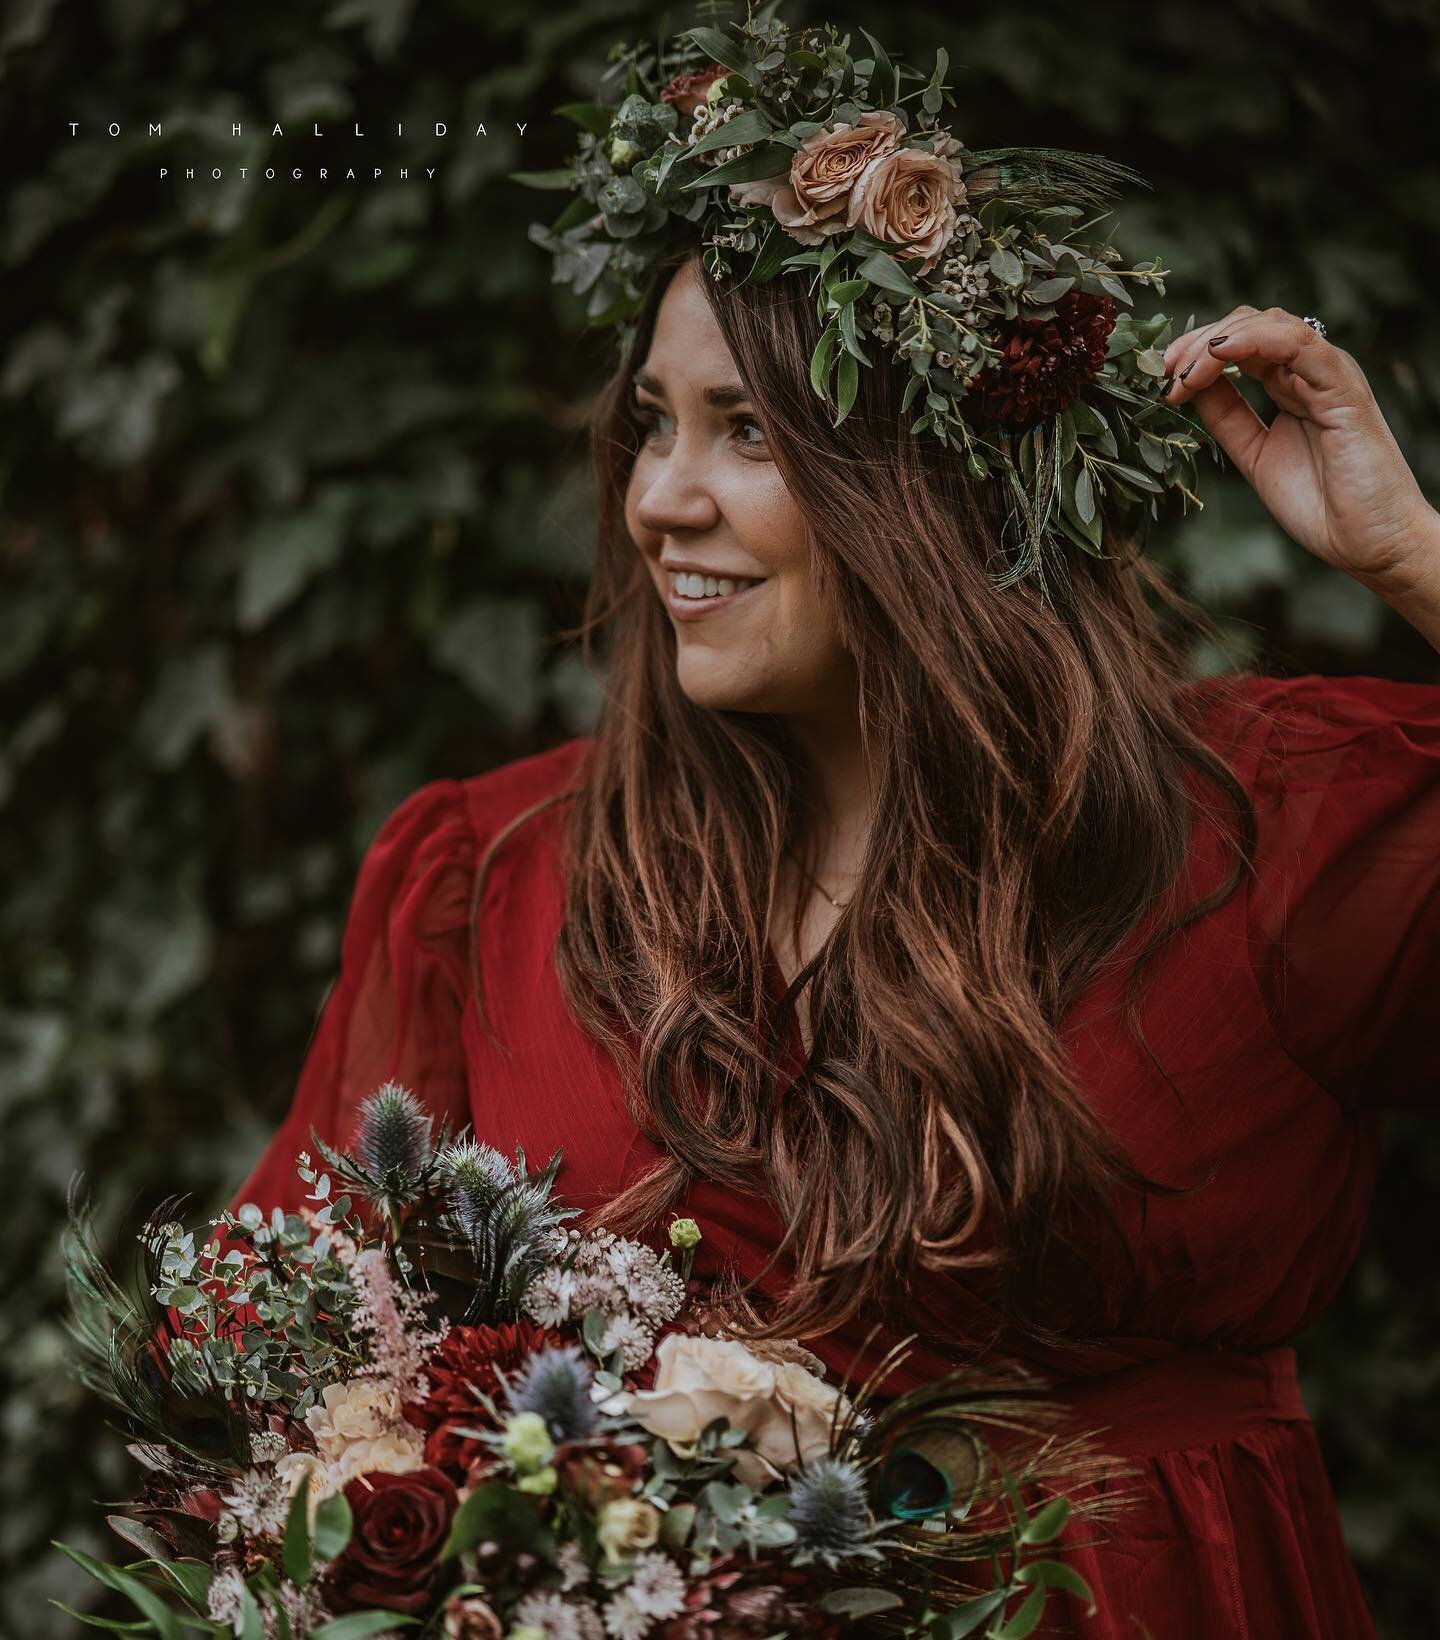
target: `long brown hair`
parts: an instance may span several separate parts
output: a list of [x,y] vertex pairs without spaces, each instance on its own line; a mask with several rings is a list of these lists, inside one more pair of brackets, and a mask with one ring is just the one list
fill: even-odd
[[[785,998],[807,985],[812,1045],[804,1075],[784,1086],[765,975],[781,854],[809,850],[808,780],[781,717],[698,708],[677,685],[673,630],[624,521],[624,496],[642,434],[632,414],[631,375],[645,360],[661,296],[686,256],[677,253],[655,278],[626,355],[593,406],[589,439],[598,492],[598,554],[581,627],[587,661],[606,678],[601,717],[567,808],[565,916],[554,959],[569,1006],[624,1067],[633,1118],[667,1156],[598,1215],[615,1229],[651,1228],[697,1177],[768,1194],[785,1222],[793,1279],[757,1330],[805,1336],[832,1330],[866,1306],[897,1315],[917,1274],[969,1266],[996,1278],[999,1312],[1042,1341],[1117,1322],[1106,1272],[1125,1251],[1113,1205],[1116,1188],[1186,1190],[1139,1174],[1077,1087],[1057,1032],[1068,1006],[1162,894],[1173,914],[1146,939],[1128,976],[1127,1019],[1137,1031],[1140,969],[1167,937],[1223,902],[1251,865],[1256,820],[1242,785],[1186,718],[1183,634],[1212,631],[1206,617],[1128,542],[1108,532],[1106,562],[1075,552],[1047,604],[1028,581],[998,593],[988,577],[1005,566],[993,483],[974,481],[932,435],[910,435],[899,405],[904,373],[883,364],[862,372],[859,401],[838,430],[807,379],[819,322],[802,277],[721,289],[699,276],[786,483],[810,530],[815,570],[858,671],[861,714],[878,815],[850,906]],[[1182,765],[1210,779],[1233,805],[1233,862],[1223,883],[1188,906],[1175,902],[1192,822]],[[1089,1294],[1059,1328],[1039,1317],[1042,1270],[1068,1250],[1070,1276],[1095,1275]],[[1086,1227],[1109,1236],[1103,1259]]]

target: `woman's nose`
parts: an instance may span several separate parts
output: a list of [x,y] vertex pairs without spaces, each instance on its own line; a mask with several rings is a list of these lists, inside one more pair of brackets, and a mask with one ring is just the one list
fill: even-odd
[[682,453],[677,442],[668,455],[651,461],[641,479],[635,503],[637,520],[646,531],[660,535],[687,530],[701,530],[713,527],[718,520],[719,510],[706,477],[703,465]]

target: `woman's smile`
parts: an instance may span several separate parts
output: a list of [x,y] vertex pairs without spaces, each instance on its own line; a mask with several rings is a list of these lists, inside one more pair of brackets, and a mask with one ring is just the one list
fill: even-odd
[[679,621],[692,621],[734,606],[765,584],[765,578],[711,575],[695,570],[669,570],[664,571],[667,587],[666,604],[672,616]]

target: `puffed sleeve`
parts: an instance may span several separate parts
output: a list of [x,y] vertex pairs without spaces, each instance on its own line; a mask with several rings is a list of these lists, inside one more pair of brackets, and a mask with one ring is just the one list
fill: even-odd
[[357,877],[342,942],[340,970],[321,1007],[289,1112],[233,1202],[293,1208],[306,1190],[294,1171],[297,1152],[312,1147],[311,1128],[331,1144],[346,1143],[360,1102],[388,1079],[410,1088],[436,1116],[458,1128],[470,1120],[460,1023],[469,975],[469,917],[477,854],[461,783],[442,779],[418,789],[390,815],[366,852]]
[[1276,712],[1254,780],[1260,847],[1249,892],[1252,955],[1279,1039],[1292,1060],[1351,1109],[1440,1108],[1440,686],[1365,677],[1308,676],[1283,681],[1275,701]]

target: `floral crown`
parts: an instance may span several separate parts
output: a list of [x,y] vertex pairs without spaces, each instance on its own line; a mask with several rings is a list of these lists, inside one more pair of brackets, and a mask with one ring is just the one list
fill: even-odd
[[929,77],[891,56],[862,28],[868,52],[855,58],[834,25],[797,28],[775,20],[773,0],[740,22],[692,28],[667,43],[613,47],[605,79],[625,78],[621,102],[569,104],[555,111],[581,127],[578,150],[564,169],[511,174],[529,187],[572,190],[576,196],[551,224],[532,223],[529,237],[554,255],[553,281],[575,288],[591,326],[615,326],[628,346],[651,272],[683,241],[698,238],[708,274],[742,284],[808,271],[823,329],[811,361],[810,384],[843,423],[856,398],[860,373],[879,351],[909,374],[902,402],[913,435],[928,432],[961,455],[975,478],[999,478],[1008,501],[1003,542],[1011,560],[997,587],[1034,574],[1044,591],[1046,559],[1069,543],[1103,558],[1102,512],[1143,539],[1167,489],[1196,503],[1195,457],[1202,444],[1219,454],[1202,424],[1160,399],[1171,321],[1133,316],[1132,285],[1165,293],[1161,263],[1126,269],[1113,246],[1082,241],[1122,182],[1149,186],[1138,174],[1101,156],[1044,148],[970,149],[938,121],[949,95],[943,47]]

